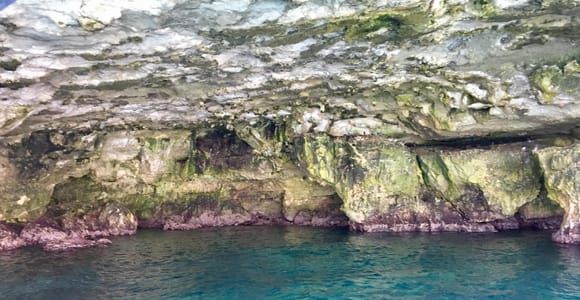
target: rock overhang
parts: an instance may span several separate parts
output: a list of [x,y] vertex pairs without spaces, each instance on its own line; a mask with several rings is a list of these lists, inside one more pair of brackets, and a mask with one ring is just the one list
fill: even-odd
[[[444,1],[434,0],[370,1],[325,0],[303,1],[187,1],[183,0],[106,2],[101,0],[51,1],[20,0],[0,11],[0,160],[3,188],[0,220],[30,221],[57,203],[57,211],[96,214],[105,205],[127,206],[143,226],[161,226],[176,229],[245,224],[288,223],[318,225],[345,225],[345,212],[354,229],[405,231],[489,231],[530,226],[554,228],[544,220],[562,214],[556,200],[567,213],[557,241],[577,243],[576,175],[580,111],[580,47],[580,1]],[[94,188],[94,195],[79,194],[80,200],[57,195]],[[550,159],[568,163],[560,168],[551,168]]]
[[20,0],[0,12],[2,49],[0,84],[2,99],[0,133],[3,137],[25,135],[40,129],[61,129],[149,127],[190,127],[203,122],[235,123],[262,117],[277,119],[288,118],[313,125],[307,130],[338,135],[362,135],[410,136],[425,140],[488,135],[538,133],[549,127],[568,134],[577,134],[575,127],[580,117],[577,62],[578,56],[578,3],[574,1],[475,1],[232,1],[126,1],[114,4],[99,0],[75,1],[44,1]]

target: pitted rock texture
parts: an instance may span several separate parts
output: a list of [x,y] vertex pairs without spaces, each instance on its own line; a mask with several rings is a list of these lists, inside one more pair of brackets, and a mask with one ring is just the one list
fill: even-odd
[[48,251],[58,251],[107,245],[112,242],[105,237],[135,234],[137,227],[137,220],[135,216],[125,208],[119,205],[110,203],[97,210],[90,211],[83,215],[69,216],[57,216],[49,214],[25,225],[22,229],[19,236],[22,242],[19,246],[34,245],[39,246]]
[[[183,130],[93,131],[64,135],[58,131],[39,132],[15,144],[10,144],[4,168],[16,170],[3,176],[5,193],[1,194],[0,216],[3,221],[26,224],[19,236],[29,245],[39,245],[48,250],[99,245],[98,238],[135,233],[137,226],[179,230],[216,226],[283,224],[322,226],[351,226],[355,231],[455,231],[474,232],[506,230],[524,228],[553,229],[561,217],[560,203],[566,215],[563,224],[573,224],[577,219],[570,209],[571,198],[561,197],[552,190],[560,191],[560,186],[551,187],[550,174],[541,152],[550,151],[555,155],[577,144],[572,138],[543,139],[464,149],[447,146],[413,146],[380,137],[334,137],[323,135],[292,136],[292,129],[286,124],[263,120],[260,124],[239,126],[239,132],[220,127],[190,131]],[[574,174],[563,173],[557,179],[566,186],[574,183]],[[567,143],[572,146],[555,147],[550,145]]]
[[[529,143],[516,143],[494,146],[488,149],[447,149],[438,147],[420,148],[415,149],[401,145],[391,144],[382,139],[357,138],[346,140],[339,140],[326,137],[306,138],[297,143],[298,161],[311,177],[320,182],[334,187],[343,201],[343,210],[349,218],[353,229],[365,231],[456,231],[475,232],[504,230],[530,227],[543,229],[554,228],[554,222],[558,223],[561,212],[558,205],[547,199],[541,182],[542,177],[540,168]],[[563,181],[568,182],[574,178],[564,176]]]
[[50,250],[106,244],[100,237],[135,233],[137,226],[177,230],[213,226],[276,224],[345,226],[364,231],[494,231],[529,227],[552,230],[564,214],[562,226],[554,237],[558,242],[578,243],[577,147],[580,134],[580,0],[507,1],[427,0],[321,0],[303,1],[201,0],[121,1],[117,3],[100,0],[19,0],[0,10],[0,221],[12,224],[0,229],[0,249],[11,249],[23,244],[36,244]]
[[554,234],[554,240],[564,243],[580,243],[580,144],[571,146],[558,148],[548,148],[538,151],[538,155],[544,171],[545,184],[549,197],[558,202],[564,209],[566,213],[560,230]]
[[444,151],[420,155],[419,161],[428,187],[434,194],[452,203],[462,214],[465,218],[482,221],[491,221],[513,215],[522,206],[537,198],[541,189],[539,167],[530,149],[508,145],[485,150],[479,149]]
[[116,3],[99,0],[36,1],[20,0],[0,12],[1,71],[0,76],[0,136],[19,136],[43,129],[133,128],[186,127],[203,122],[219,120],[226,123],[263,117],[296,119],[296,132],[323,132],[335,136],[376,134],[420,140],[472,136],[525,134],[575,131],[580,116],[579,59],[580,4],[577,0],[547,1],[491,1],[441,0],[365,1],[333,0],[296,1],[204,0],[123,1]]
[[18,229],[13,226],[8,226],[10,225],[0,223],[0,251],[13,250],[21,247],[27,244],[19,235]]

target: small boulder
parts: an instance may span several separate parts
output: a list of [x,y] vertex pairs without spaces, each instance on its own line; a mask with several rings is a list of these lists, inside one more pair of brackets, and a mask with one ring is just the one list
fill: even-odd
[[104,235],[112,236],[125,235],[131,235],[136,233],[138,225],[137,217],[128,209],[120,205],[113,203],[109,203],[103,208],[98,216],[98,222],[103,232],[109,233]]

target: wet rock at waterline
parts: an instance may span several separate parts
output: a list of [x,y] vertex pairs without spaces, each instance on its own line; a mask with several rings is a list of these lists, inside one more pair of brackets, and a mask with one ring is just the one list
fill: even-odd
[[17,249],[27,244],[25,242],[19,235],[18,230],[15,226],[11,226],[6,224],[0,224],[0,251]]
[[310,175],[317,180],[335,187],[339,196],[343,199],[343,210],[349,218],[354,229],[365,231],[461,231],[472,232],[493,231],[526,227],[548,228],[561,213],[557,206],[542,193],[541,170],[533,153],[523,144],[512,144],[495,146],[489,149],[445,149],[434,147],[415,149],[375,139],[360,139],[344,141],[323,137],[300,141],[300,161]]
[[71,215],[44,217],[40,218],[26,224],[21,230],[19,235],[14,235],[21,241],[18,245],[19,247],[27,245],[39,246],[48,251],[58,251],[70,249],[83,248],[102,245],[106,245],[112,242],[105,237],[134,234],[137,229],[137,221],[135,216],[125,208],[116,204],[108,203],[99,210],[91,211],[84,215],[70,216]]
[[194,1],[177,0],[128,2],[110,6],[99,0],[75,1],[47,1],[21,0],[0,10],[0,222],[0,249],[12,249],[29,243],[52,249],[105,244],[100,238],[134,233],[138,226],[179,230],[213,226],[266,225],[348,226],[361,231],[496,231],[522,228],[555,229],[563,220],[554,240],[573,244],[579,241],[578,185],[578,147],[580,112],[580,34],[580,1],[332,1]]

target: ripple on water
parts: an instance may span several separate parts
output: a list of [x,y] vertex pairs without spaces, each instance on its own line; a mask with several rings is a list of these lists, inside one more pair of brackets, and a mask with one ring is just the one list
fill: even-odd
[[549,232],[516,232],[493,234],[463,234],[453,233],[431,234],[361,234],[338,230],[292,227],[240,227],[236,228],[208,229],[184,232],[141,231],[136,236],[118,239],[109,248],[96,248],[64,253],[46,253],[32,248],[0,254],[0,294],[3,299],[21,298],[32,299],[140,299],[149,298],[200,299],[250,299],[263,298],[286,299],[309,298],[358,299],[403,297],[408,298],[473,298],[580,299],[580,247],[558,245],[551,242]]

